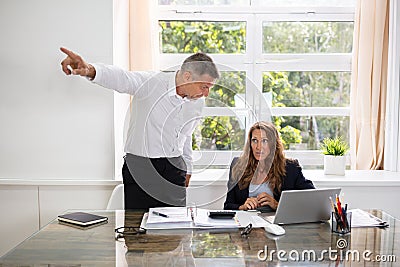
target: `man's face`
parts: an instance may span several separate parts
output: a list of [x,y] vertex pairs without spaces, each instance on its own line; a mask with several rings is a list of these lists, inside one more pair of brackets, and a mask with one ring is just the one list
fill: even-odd
[[211,88],[215,83],[216,79],[207,74],[204,74],[199,76],[193,75],[193,74],[189,72],[185,72],[184,77],[185,84],[183,85],[185,97],[190,100],[194,100],[198,99],[202,97],[207,97]]

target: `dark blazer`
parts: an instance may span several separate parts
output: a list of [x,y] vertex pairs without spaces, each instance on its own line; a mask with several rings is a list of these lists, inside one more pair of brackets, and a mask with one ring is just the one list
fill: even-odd
[[[282,191],[288,190],[311,189],[315,188],[312,181],[306,179],[302,173],[302,169],[299,163],[296,159],[286,159],[286,176],[283,177],[283,182],[281,187]],[[238,210],[240,206],[244,204],[246,200],[249,196],[249,187],[240,190],[238,184],[233,180],[232,173],[232,167],[237,163],[238,158],[234,158],[231,163],[229,176],[228,187],[228,191],[224,205],[224,209]],[[274,192],[274,196],[275,200],[279,201],[281,195],[282,194],[275,189]]]

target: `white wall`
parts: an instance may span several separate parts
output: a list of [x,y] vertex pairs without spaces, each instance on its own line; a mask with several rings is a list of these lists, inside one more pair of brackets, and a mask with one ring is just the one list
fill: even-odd
[[22,186],[24,187],[9,185],[11,186],[0,186],[0,212],[2,219],[0,225],[0,257],[6,252],[21,242],[39,229],[39,218],[38,195],[38,190],[37,186]]
[[88,61],[95,62],[113,63],[113,0],[71,0],[67,2],[60,0],[0,0],[0,126],[0,178],[59,179],[112,179],[114,174],[113,101],[113,92],[102,88],[79,77],[66,77],[61,70],[60,63],[64,56],[59,50],[60,45],[82,53]]
[[37,184],[26,182],[19,184],[0,185],[0,213],[2,218],[0,224],[0,257],[14,247],[53,220],[59,215],[68,210],[98,210],[105,209],[109,198],[114,187],[117,181],[94,181],[94,183],[77,183],[74,185],[69,183],[47,184],[48,182],[41,184]]

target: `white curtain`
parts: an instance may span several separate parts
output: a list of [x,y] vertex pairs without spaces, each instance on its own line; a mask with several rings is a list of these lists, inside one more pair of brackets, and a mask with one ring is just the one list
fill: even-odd
[[154,11],[156,6],[156,0],[129,0],[129,60],[130,58],[129,66],[130,70],[156,70],[158,65],[156,56],[157,54],[158,42],[157,44],[158,37],[157,22],[154,15]]
[[389,41],[388,64],[388,88],[387,97],[386,120],[385,151],[384,169],[391,171],[400,171],[400,142],[399,138],[400,132],[399,116],[400,112],[400,40],[400,3],[396,0],[391,0],[390,3]]
[[[114,59],[114,64],[129,70],[158,70],[157,57],[158,38],[157,23],[153,16],[154,5],[156,0],[143,1],[137,0],[118,0],[114,1],[114,51],[113,55]],[[131,97],[124,94],[114,93],[114,126],[115,156],[115,179],[121,180],[121,169],[123,164],[124,148],[131,107],[130,105]]]
[[354,29],[353,54],[352,64],[351,109],[350,130],[351,155],[352,169],[383,169],[385,132],[385,115],[387,84],[387,65],[389,0],[358,0],[356,14]]

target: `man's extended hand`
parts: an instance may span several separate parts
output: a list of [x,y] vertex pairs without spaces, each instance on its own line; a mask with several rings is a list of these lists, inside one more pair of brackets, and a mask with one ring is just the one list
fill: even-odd
[[83,60],[83,58],[77,54],[61,46],[60,50],[68,56],[61,62],[62,69],[65,74],[69,75],[73,74],[74,75],[78,75],[87,77],[90,79],[94,79],[96,72],[94,67]]

